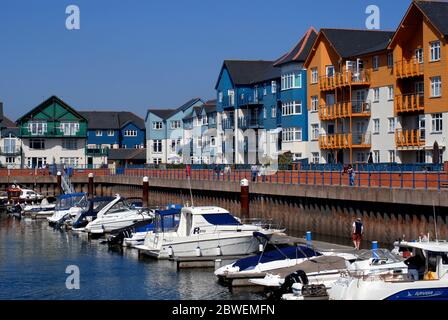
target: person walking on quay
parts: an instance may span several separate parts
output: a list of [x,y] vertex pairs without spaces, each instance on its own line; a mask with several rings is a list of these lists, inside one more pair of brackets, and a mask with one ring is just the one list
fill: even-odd
[[353,223],[352,228],[352,239],[356,250],[360,250],[361,244],[363,238],[364,232],[364,227],[361,218],[357,218],[355,222]]
[[256,166],[255,164],[251,166],[251,172],[252,182],[256,182],[257,181],[258,169],[257,164]]
[[349,177],[349,184],[350,186],[354,186],[355,184],[355,172],[351,164],[350,166],[349,164],[347,172]]
[[224,173],[228,180],[230,181],[231,171],[231,169],[229,165],[227,165],[226,167],[225,165],[224,172]]

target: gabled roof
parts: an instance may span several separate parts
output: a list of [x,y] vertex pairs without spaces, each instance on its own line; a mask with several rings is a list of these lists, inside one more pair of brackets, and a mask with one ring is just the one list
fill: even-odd
[[163,120],[164,120],[168,119],[171,115],[177,111],[177,109],[151,109],[147,111],[149,112],[147,113],[152,113],[154,114]]
[[414,3],[423,13],[426,16],[436,29],[438,29],[444,36],[448,36],[448,3],[440,1],[415,1]]
[[318,33],[312,26],[297,44],[287,53],[277,60],[274,64],[274,66],[279,67],[285,64],[293,62],[304,62],[308,56],[311,49],[316,39],[317,39]]
[[34,114],[37,114],[42,109],[54,103],[58,104],[77,117],[82,120],[87,121],[87,119],[82,115],[62,100],[56,96],[52,96],[46,100],[18,119],[16,122],[19,123],[25,119],[28,118],[32,118]]
[[386,50],[394,34],[393,31],[361,30],[347,29],[321,29],[321,30],[312,48],[312,49],[305,62],[305,66],[307,66],[312,58],[314,52],[319,44],[321,38],[325,38],[341,59],[348,59],[381,51]]
[[210,100],[205,103],[204,103],[203,107],[206,113],[212,113],[217,111],[216,107],[217,105],[217,101],[215,98],[214,100]]
[[173,108],[167,109],[150,109],[147,111],[146,120],[147,121],[149,113],[152,113],[164,120],[168,119],[177,113],[181,111],[185,111],[192,106],[198,103],[199,102],[203,103],[202,99],[200,98],[193,98],[185,103],[179,107],[174,109]]
[[219,74],[218,82],[214,88],[217,88],[219,81],[219,79],[222,75],[223,70],[227,69],[233,84],[236,86],[252,85],[258,83],[274,79],[281,77],[280,70],[273,66],[274,61],[265,61],[261,60],[257,61],[251,60],[225,60],[221,69],[220,76]]
[[409,7],[398,28],[391,42],[389,48],[393,48],[396,42],[397,36],[400,32],[407,32],[401,28],[405,23],[406,19],[412,19],[410,24],[414,24],[413,18],[414,17],[410,18],[410,13],[414,11],[414,9],[419,11],[440,34],[442,38],[448,36],[448,3],[439,1],[420,1],[414,0]]
[[140,129],[145,131],[145,125],[144,120],[140,117],[131,112],[125,111],[82,111],[80,112],[88,121],[88,129],[94,130],[97,129],[111,129],[118,130],[122,128],[129,123],[132,123]]
[[1,125],[2,128],[18,128],[17,124],[15,122],[4,116],[3,115],[3,119]]
[[382,50],[386,50],[395,32],[389,31],[363,30],[339,29],[322,29],[321,31],[331,44],[339,55],[343,58],[350,58],[361,55],[377,52]]

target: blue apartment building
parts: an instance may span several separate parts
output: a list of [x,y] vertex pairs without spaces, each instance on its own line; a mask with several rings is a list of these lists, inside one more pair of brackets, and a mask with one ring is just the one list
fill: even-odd
[[97,111],[81,111],[80,113],[88,120],[87,135],[87,141],[86,152],[87,164],[89,167],[108,164],[109,162],[123,159],[113,159],[116,152],[111,154],[111,150],[125,149],[130,151],[120,151],[120,158],[125,154],[130,154],[136,149],[145,149],[146,145],[146,127],[143,119],[131,112]]
[[215,87],[217,94],[218,132],[221,148],[218,163],[240,164],[265,163],[274,163],[280,153],[291,152],[297,160],[307,157],[306,144],[309,137],[306,72],[302,66],[318,34],[312,27],[291,50],[276,61],[254,61],[226,60],[223,64]]

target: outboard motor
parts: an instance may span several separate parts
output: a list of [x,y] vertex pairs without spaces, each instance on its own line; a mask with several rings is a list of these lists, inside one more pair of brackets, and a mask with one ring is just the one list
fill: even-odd
[[299,283],[305,286],[309,284],[309,280],[306,274],[303,270],[299,270],[287,276],[283,284],[280,288],[268,293],[267,294],[267,299],[269,300],[276,301],[280,301],[281,297],[285,294],[290,293],[292,292],[292,288],[294,284]]

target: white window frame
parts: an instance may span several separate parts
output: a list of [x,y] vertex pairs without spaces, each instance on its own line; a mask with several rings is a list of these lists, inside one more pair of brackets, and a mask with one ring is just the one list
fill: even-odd
[[374,88],[373,91],[373,101],[374,103],[378,103],[380,100],[380,88]]
[[274,81],[271,81],[271,90],[272,94],[276,94],[277,92],[277,83],[274,79]]
[[153,124],[153,130],[154,130],[158,131],[163,130],[163,121],[154,121]]
[[301,101],[292,101],[288,102],[282,103],[282,116],[286,116],[301,115],[303,114],[303,106]]
[[113,137],[115,134],[114,130],[108,130],[108,135],[109,137]]
[[312,96],[311,99],[311,112],[318,112],[319,108],[319,97],[317,96]]
[[393,53],[388,53],[387,58],[388,68],[393,68],[394,66],[394,58]]
[[394,86],[389,86],[387,87],[388,89],[388,101],[393,101],[395,97],[394,96]]
[[417,48],[415,51],[415,61],[420,64],[422,64],[424,61],[424,52],[423,48]]
[[442,133],[443,131],[443,114],[441,113],[431,114],[432,122],[432,133]]
[[438,98],[442,96],[442,80],[440,76],[435,76],[437,77],[431,77],[430,80],[430,89],[431,97],[434,98]]
[[388,133],[395,133],[396,125],[396,118],[394,117],[390,117],[392,118],[388,118]]
[[318,76],[318,68],[312,68],[311,71],[311,84],[317,84],[319,79]]
[[373,56],[372,61],[373,72],[374,71],[378,71],[380,66],[380,57],[378,56]]
[[312,141],[317,141],[319,138],[320,128],[318,123],[314,123],[316,124],[311,124],[311,133]]
[[103,135],[103,131],[101,130],[96,130],[95,134],[97,138],[98,137],[102,137]]
[[319,164],[320,162],[320,153],[318,152],[313,152],[311,156],[312,156],[312,163],[315,164]]
[[377,119],[373,119],[373,130],[374,128],[373,133],[376,134],[380,134],[380,120],[378,117]]
[[48,127],[47,122],[43,121],[30,121],[28,125],[29,132],[30,132],[32,136],[41,136],[46,134],[48,130]]
[[155,139],[157,140],[153,140],[153,145],[152,149],[153,153],[158,154],[163,153],[163,141],[159,139]]
[[439,40],[431,42],[430,43],[430,62],[436,62],[441,60],[441,44]]
[[276,106],[272,106],[271,109],[271,118],[275,119],[277,116],[277,110]]

